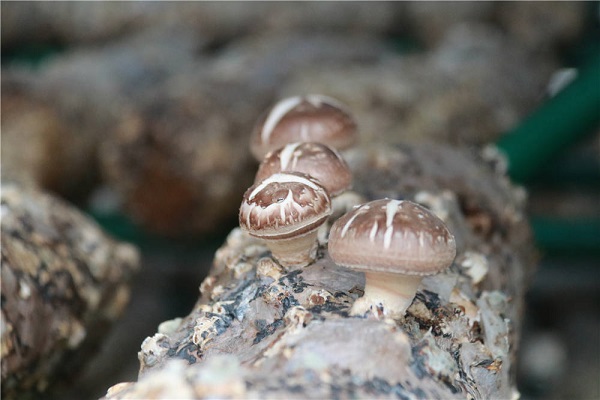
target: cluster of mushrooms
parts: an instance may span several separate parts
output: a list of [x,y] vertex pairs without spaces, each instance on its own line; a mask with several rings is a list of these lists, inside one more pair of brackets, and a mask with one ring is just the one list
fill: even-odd
[[239,214],[240,228],[251,236],[264,240],[276,260],[286,269],[304,268],[315,260],[318,243],[327,243],[329,256],[338,265],[364,272],[366,282],[364,295],[353,304],[351,315],[363,315],[371,310],[376,315],[388,317],[402,317],[411,303],[423,277],[437,273],[451,266],[456,254],[456,246],[454,238],[441,219],[422,206],[407,200],[384,199],[367,202],[349,191],[352,185],[352,175],[348,165],[338,151],[349,147],[357,141],[357,125],[345,105],[334,99],[320,95],[308,95],[284,99],[265,112],[259,119],[252,134],[251,151],[260,163],[254,185],[245,192]]

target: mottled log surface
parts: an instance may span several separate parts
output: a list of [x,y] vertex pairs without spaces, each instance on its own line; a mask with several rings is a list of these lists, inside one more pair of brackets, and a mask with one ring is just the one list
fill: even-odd
[[355,175],[355,190],[370,199],[385,197],[412,199],[428,207],[444,220],[457,237],[458,255],[452,267],[438,275],[426,277],[405,317],[398,320],[383,320],[373,314],[364,317],[349,317],[348,310],[364,290],[364,275],[335,265],[322,244],[315,262],[302,270],[285,271],[272,259],[268,250],[260,241],[250,238],[237,229],[232,231],[223,247],[217,251],[211,273],[200,286],[201,297],[191,313],[183,318],[162,323],[155,335],[146,339],[139,354],[141,368],[138,382],[121,383],[109,389],[106,398],[236,398],[498,398],[509,399],[516,394],[514,369],[524,292],[533,272],[535,255],[527,222],[523,214],[524,195],[505,178],[502,161],[490,147],[478,155],[457,149],[432,145],[373,146],[345,153]]
[[1,243],[2,247],[1,284],[2,293],[1,316],[2,397],[9,399],[37,398],[56,379],[72,374],[85,363],[103,338],[108,328],[122,313],[129,297],[129,281],[139,263],[137,250],[130,245],[116,242],[105,235],[97,225],[73,207],[54,197],[10,183],[3,183],[1,189]]

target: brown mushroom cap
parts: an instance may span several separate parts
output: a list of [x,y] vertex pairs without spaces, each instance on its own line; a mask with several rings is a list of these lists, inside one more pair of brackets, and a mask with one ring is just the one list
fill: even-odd
[[320,95],[314,94],[287,98],[280,101],[262,115],[257,122],[253,131],[250,146],[253,154],[259,162],[268,152],[290,143],[301,141],[310,141],[324,143],[337,149],[344,149],[355,143],[357,138],[357,127],[346,106],[334,99]]
[[326,191],[317,180],[301,173],[278,173],[249,188],[244,194],[239,215],[240,227],[251,235],[263,239],[287,239],[310,232],[318,228],[328,217],[332,213],[330,199]]
[[336,263],[355,269],[368,272],[398,273],[408,275],[429,275],[437,273],[450,266],[456,254],[456,246],[454,237],[449,231],[442,220],[425,208],[412,202],[386,199],[369,202],[344,215],[333,224],[329,238],[329,254]]
[[296,142],[285,146],[275,151],[268,153],[261,163],[255,178],[255,183],[263,180],[276,173],[288,171],[293,172],[301,172],[316,178],[325,188],[332,197],[350,189],[352,182],[352,174],[347,164],[337,151],[326,145],[321,143],[309,142]]

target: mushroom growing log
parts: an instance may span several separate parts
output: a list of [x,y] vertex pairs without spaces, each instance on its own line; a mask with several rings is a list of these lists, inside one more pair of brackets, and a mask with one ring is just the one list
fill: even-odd
[[74,208],[56,198],[39,191],[23,188],[13,183],[2,183],[0,208],[2,217],[1,242],[1,281],[2,297],[1,316],[2,399],[38,398],[53,383],[61,378],[71,377],[86,362],[105,336],[109,327],[122,313],[128,302],[131,278],[139,263],[138,251],[131,245],[117,242],[106,236],[97,225]]
[[235,228],[221,249],[217,251],[211,273],[200,286],[201,297],[189,316],[160,325],[158,333],[145,340],[139,353],[140,373],[138,381],[117,384],[108,390],[105,399],[182,397],[189,398],[473,398],[513,398],[516,394],[514,368],[525,292],[534,268],[535,254],[527,221],[524,216],[524,195],[506,179],[502,162],[491,148],[476,154],[466,150],[422,144],[418,145],[375,145],[349,151],[347,160],[355,176],[354,189],[369,200],[386,198],[411,200],[427,208],[443,221],[455,238],[457,255],[450,268],[436,275],[424,277],[405,315],[382,318],[373,315],[351,316],[350,311],[355,301],[363,294],[365,283],[363,274],[335,264],[323,244],[318,248],[315,261],[302,269],[283,271],[264,244]]

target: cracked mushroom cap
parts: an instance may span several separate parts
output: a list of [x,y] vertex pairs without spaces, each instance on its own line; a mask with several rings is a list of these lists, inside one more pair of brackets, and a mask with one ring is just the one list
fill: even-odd
[[346,106],[334,99],[323,95],[313,94],[287,98],[280,101],[262,115],[257,122],[252,133],[250,146],[254,156],[259,162],[270,151],[281,147],[287,144],[302,141],[324,143],[337,149],[344,149],[355,143],[357,138],[357,126]]
[[454,238],[442,220],[425,208],[412,202],[386,199],[373,201],[359,206],[336,221],[332,226],[329,238],[329,253],[333,260],[338,264],[362,271],[371,272],[396,273],[408,275],[433,275],[451,266],[456,254],[456,246]]
[[344,160],[336,150],[322,143],[308,142],[296,142],[285,146],[275,151],[268,153],[261,163],[255,178],[255,183],[263,180],[276,173],[288,171],[299,172],[309,175],[317,179],[325,188],[331,197],[336,196],[349,189],[352,184],[352,175],[350,169]]
[[244,195],[239,215],[240,227],[252,236],[264,239],[285,239],[299,236],[317,229],[328,218],[332,211],[330,199],[324,187],[315,179],[301,173],[279,173],[273,175],[248,189]]

